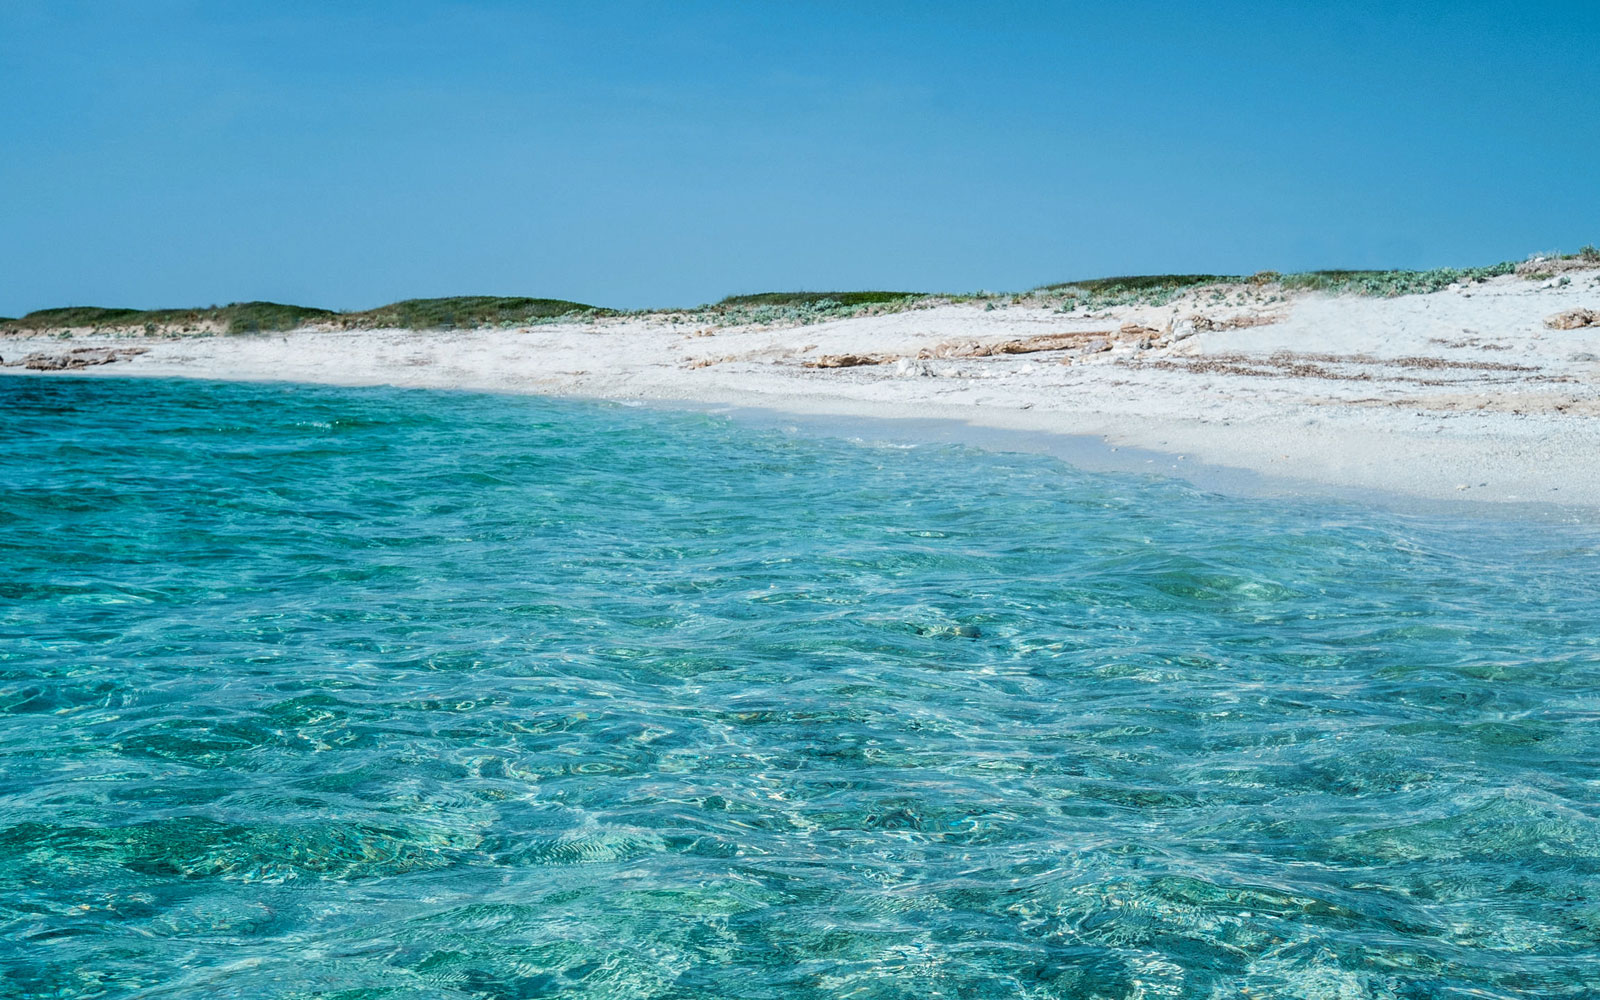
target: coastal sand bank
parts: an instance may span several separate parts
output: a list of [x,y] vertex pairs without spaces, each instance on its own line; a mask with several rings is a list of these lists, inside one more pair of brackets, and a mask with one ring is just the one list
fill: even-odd
[[1600,507],[1600,326],[1581,311],[1600,310],[1600,268],[1537,282],[1511,275],[1428,294],[1383,298],[1315,293],[1267,295],[1246,286],[1202,289],[1167,303],[1070,312],[1024,299],[925,303],[914,308],[804,325],[711,326],[687,314],[658,313],[513,328],[441,331],[304,329],[282,334],[171,337],[70,331],[0,337],[1,371],[50,377],[133,375],[466,389],[761,408],[811,416],[940,419],[1005,430],[1095,436],[1113,447],[1139,448],[1317,487],[1372,489],[1428,498]]

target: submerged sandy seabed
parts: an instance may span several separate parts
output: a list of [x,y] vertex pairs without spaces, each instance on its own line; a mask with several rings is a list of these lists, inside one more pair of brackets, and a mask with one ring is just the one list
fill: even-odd
[[0,337],[5,373],[79,359],[104,362],[69,373],[455,388],[753,407],[806,415],[942,419],[1007,430],[1096,436],[1112,446],[1148,449],[1187,462],[1234,468],[1315,487],[1374,489],[1422,497],[1600,507],[1600,324],[1554,329],[1550,317],[1600,306],[1600,268],[1539,282],[1511,275],[1424,295],[1384,298],[1318,294],[1267,295],[1247,286],[1202,290],[1161,306],[1126,306],[1087,314],[1024,300],[926,304],[911,309],[799,326],[712,326],[683,315],[655,314],[501,329],[442,331],[304,329],[284,334],[168,338],[84,333]]

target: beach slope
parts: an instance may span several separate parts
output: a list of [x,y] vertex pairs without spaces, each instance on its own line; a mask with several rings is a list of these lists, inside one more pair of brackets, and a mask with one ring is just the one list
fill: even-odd
[[1600,265],[1536,277],[1516,273],[1460,282],[1431,293],[1384,297],[1289,289],[1261,280],[1195,286],[1178,294],[1116,304],[1050,294],[919,299],[841,315],[699,310],[570,316],[523,326],[446,330],[354,329],[316,322],[287,332],[235,335],[140,329],[21,330],[0,337],[1,372],[41,375],[135,375],[468,389],[760,407],[813,416],[951,418],[983,427],[1100,437],[1112,447],[1140,447],[1186,461],[1241,469],[1312,487],[1371,488],[1422,497],[1600,506]]

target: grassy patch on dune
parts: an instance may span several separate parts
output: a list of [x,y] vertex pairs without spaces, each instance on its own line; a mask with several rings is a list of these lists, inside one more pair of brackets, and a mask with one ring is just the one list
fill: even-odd
[[132,325],[141,322],[145,311],[132,309],[93,307],[61,307],[33,311],[16,320],[8,321],[22,328],[40,329],[66,327],[101,327],[121,324]]
[[258,301],[203,308],[145,310],[82,306],[37,310],[18,319],[2,321],[9,329],[21,331],[71,328],[106,329],[149,329],[157,328],[220,329],[230,333],[286,330],[335,316],[330,310]]
[[229,333],[241,333],[288,330],[314,322],[330,319],[335,315],[332,311],[318,308],[257,301],[231,304],[214,310],[216,318],[224,324]]
[[1174,275],[1121,276],[1079,280],[1048,285],[1035,290],[1035,294],[1062,298],[1087,309],[1100,309],[1124,305],[1163,305],[1188,290],[1206,286],[1239,282],[1245,280],[1239,277],[1209,274],[1180,274]]
[[728,296],[717,303],[673,314],[672,320],[726,326],[757,325],[805,325],[861,315],[900,311],[927,297],[924,293],[870,290],[851,292],[815,292],[805,291],[752,293]]
[[543,298],[468,296],[462,297],[408,300],[361,312],[341,313],[325,309],[259,301],[190,309],[163,309],[147,310],[82,306],[39,310],[13,320],[0,320],[0,329],[13,332],[78,329],[181,333],[219,331],[234,334],[287,330],[318,323],[335,323],[348,328],[393,327],[427,329],[528,324],[574,314],[595,314],[609,312],[575,302]]
[[575,314],[608,314],[612,311],[572,301],[542,298],[478,296],[453,297],[406,300],[363,312],[345,314],[339,318],[346,325],[419,329],[442,329],[525,324]]
[[728,296],[716,304],[723,307],[787,306],[793,307],[833,304],[846,307],[890,303],[921,297],[922,293],[889,291],[819,292],[768,292]]
[[1240,281],[1239,277],[1211,274],[1122,276],[1088,279],[1060,283],[1044,286],[1040,291],[1055,291],[1080,290],[1086,293],[1105,294],[1118,294],[1138,292],[1152,292],[1183,289],[1196,286]]
[[1516,265],[1510,261],[1484,267],[1419,270],[1356,270],[1338,269],[1291,273],[1263,272],[1250,276],[1198,274],[1108,277],[1052,284],[1036,289],[1034,294],[1065,299],[1068,308],[1073,305],[1093,310],[1124,305],[1164,305],[1184,293],[1210,286],[1248,285],[1260,289],[1272,288],[1278,292],[1307,291],[1387,297],[1434,292],[1462,282],[1485,281],[1493,277],[1515,273]]
[[1490,278],[1515,273],[1516,265],[1510,261],[1476,268],[1441,268],[1422,271],[1408,270],[1324,270],[1283,275],[1277,281],[1285,290],[1308,290],[1390,297],[1439,291],[1453,284],[1470,281],[1484,281]]

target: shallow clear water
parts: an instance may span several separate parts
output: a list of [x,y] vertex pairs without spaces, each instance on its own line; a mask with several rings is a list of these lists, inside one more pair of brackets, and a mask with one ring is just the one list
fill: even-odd
[[1227,500],[1171,482],[1079,472],[1048,458],[810,439],[697,415],[497,396],[150,381],[4,379],[0,393],[0,994],[22,997],[1395,997],[1593,996],[1600,987],[1600,536],[1589,527],[1399,516],[1328,504]]

